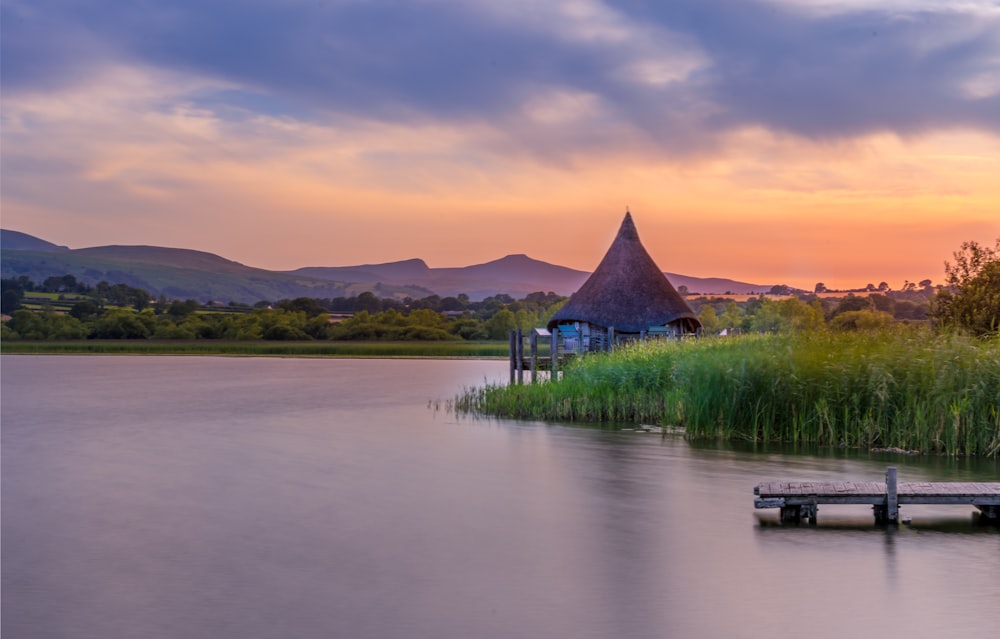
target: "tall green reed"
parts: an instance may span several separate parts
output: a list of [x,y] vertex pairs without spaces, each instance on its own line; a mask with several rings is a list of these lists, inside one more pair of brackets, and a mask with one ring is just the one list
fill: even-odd
[[634,344],[609,353],[581,358],[567,366],[562,380],[522,386],[490,385],[468,390],[455,400],[456,410],[508,417],[568,421],[658,423],[684,426],[690,437],[792,442],[871,447],[893,447],[959,454],[998,455],[1000,442],[1000,339],[985,341],[959,335],[897,329],[867,333],[820,333],[785,336],[746,336],[738,338]]

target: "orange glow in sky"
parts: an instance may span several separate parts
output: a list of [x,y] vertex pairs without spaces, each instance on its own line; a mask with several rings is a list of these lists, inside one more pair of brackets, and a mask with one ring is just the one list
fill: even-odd
[[[313,21],[329,20],[331,32],[321,39],[304,24],[293,25],[321,59],[301,58],[289,42],[270,52],[274,73],[248,49],[243,61],[195,54],[171,24],[146,26],[156,46],[123,35],[137,24],[110,14],[104,22],[73,14],[72,3],[53,2],[44,16],[27,3],[11,0],[3,27],[2,226],[75,248],[112,244],[146,244],[206,250],[251,266],[278,270],[423,258],[430,266],[464,266],[516,253],[585,271],[597,267],[628,206],[650,254],[665,271],[811,289],[817,281],[838,288],[943,278],[943,263],[967,239],[992,244],[1000,232],[1000,11],[986,2],[946,10],[947,24],[901,23],[899,15],[925,15],[922,2],[891,2],[892,10],[863,12],[855,2],[831,2],[815,13],[792,1],[769,2],[786,23],[747,22],[739,40],[724,28],[728,15],[714,15],[698,28],[670,13],[643,17],[598,1],[557,2],[540,13],[475,1],[427,28],[464,30],[453,50],[438,52],[421,40],[383,41],[378,53],[339,24],[362,24],[378,32],[381,24],[365,7],[317,9]],[[950,41],[975,43],[955,67],[919,66],[946,51]],[[264,37],[276,19],[265,1],[245,18]],[[879,38],[842,35],[873,21],[885,21]],[[78,49],[63,51],[63,33],[76,34]],[[531,57],[517,54],[525,38],[536,44]],[[871,77],[876,60],[885,62],[884,76]],[[787,49],[776,59],[763,42]],[[792,28],[804,29],[812,38],[791,38]]]

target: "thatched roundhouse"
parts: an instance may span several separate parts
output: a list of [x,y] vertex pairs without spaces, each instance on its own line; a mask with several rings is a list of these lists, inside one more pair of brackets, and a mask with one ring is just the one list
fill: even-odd
[[617,235],[604,258],[589,278],[548,323],[549,330],[558,329],[567,350],[601,350],[618,341],[650,336],[674,338],[697,334],[701,325],[696,315],[651,258],[641,243],[631,215],[627,212]]

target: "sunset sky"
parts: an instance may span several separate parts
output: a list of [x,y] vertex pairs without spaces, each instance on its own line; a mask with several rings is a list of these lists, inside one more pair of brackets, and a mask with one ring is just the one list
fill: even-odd
[[641,0],[614,2],[591,0],[387,0],[2,0],[2,226],[75,248],[111,244],[147,244],[204,250],[253,266],[274,269],[384,262],[420,257],[433,267],[470,265],[513,253],[591,271],[608,247],[628,206],[650,255],[666,271],[799,286],[855,287],[884,280],[897,289],[905,279],[943,281],[943,263],[967,239],[991,245],[1000,234],[1000,4],[993,0]]

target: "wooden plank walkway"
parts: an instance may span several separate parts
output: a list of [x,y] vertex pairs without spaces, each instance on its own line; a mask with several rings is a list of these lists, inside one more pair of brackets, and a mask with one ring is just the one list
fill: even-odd
[[898,523],[898,506],[906,504],[951,504],[976,506],[981,512],[981,520],[995,524],[1000,523],[1000,483],[966,482],[896,482],[896,468],[890,467],[886,474],[886,482],[763,482],[754,487],[756,509],[779,508],[783,522],[796,522],[806,519],[815,524],[819,504],[869,504],[873,506],[876,523]]

